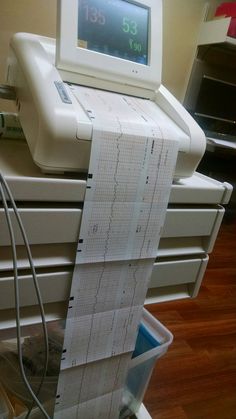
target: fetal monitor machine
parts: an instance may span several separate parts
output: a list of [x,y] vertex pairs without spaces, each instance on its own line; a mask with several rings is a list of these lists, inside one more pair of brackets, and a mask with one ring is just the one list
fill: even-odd
[[19,107],[19,116],[34,162],[45,172],[87,171],[93,127],[93,122],[81,104],[79,96],[73,90],[73,85],[81,85],[134,97],[143,98],[145,109],[164,125],[169,127],[179,142],[179,154],[175,174],[176,178],[190,177],[196,168],[205,150],[205,138],[203,132],[180,104],[161,84],[162,52],[162,0],[127,1],[123,0],[100,1],[96,0],[61,0],[58,12],[58,33],[56,42],[52,39],[25,33],[15,34],[11,41],[11,54],[8,61],[7,82],[16,88]]

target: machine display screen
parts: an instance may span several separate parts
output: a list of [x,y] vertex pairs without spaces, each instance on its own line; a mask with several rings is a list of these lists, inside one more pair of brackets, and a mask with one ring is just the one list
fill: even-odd
[[79,0],[78,28],[78,47],[84,48],[138,63],[147,65],[148,61],[148,44],[149,22],[149,9],[125,0]]

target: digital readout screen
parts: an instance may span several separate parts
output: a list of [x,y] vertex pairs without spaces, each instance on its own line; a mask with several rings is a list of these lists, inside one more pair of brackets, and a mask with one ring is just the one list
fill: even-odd
[[149,9],[124,0],[79,0],[78,30],[78,46],[84,48],[138,63],[147,65],[148,61],[148,43]]

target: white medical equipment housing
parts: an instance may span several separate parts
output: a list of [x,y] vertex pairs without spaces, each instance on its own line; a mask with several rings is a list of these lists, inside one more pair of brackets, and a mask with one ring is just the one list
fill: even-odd
[[[162,0],[127,1],[123,0],[61,0],[58,4],[58,41],[57,49],[55,40],[37,35],[22,33],[15,34],[11,41],[7,72],[7,82],[16,88],[19,116],[34,162],[45,172],[80,172],[88,169],[93,126],[92,121],[74,94],[70,84],[77,84],[142,98],[147,106],[147,112],[151,111],[155,118],[167,127],[179,142],[179,153],[174,178],[182,178],[192,176],[205,150],[205,137],[201,129],[183,107],[161,84],[162,48]],[[119,39],[119,34],[115,31],[122,31],[122,37],[127,36],[128,47],[124,47],[124,42],[112,46],[108,33],[112,29],[115,33],[113,39]],[[91,40],[81,39],[98,20],[96,28],[96,37],[100,40],[97,45]],[[114,24],[114,16],[117,17],[116,6],[121,10],[121,19],[119,29]],[[95,14],[90,15],[90,4],[99,4]],[[106,35],[107,43],[102,45],[104,38],[98,36],[99,30]],[[104,19],[111,20],[112,25],[105,29]],[[137,28],[139,24],[142,29],[141,38],[138,38]]]

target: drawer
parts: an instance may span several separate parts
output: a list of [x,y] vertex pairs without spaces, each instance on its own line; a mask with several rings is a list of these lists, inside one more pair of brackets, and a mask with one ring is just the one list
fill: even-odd
[[[159,301],[166,301],[169,299],[179,298],[179,291],[184,285],[185,293],[184,297],[192,297],[197,295],[208,260],[208,256],[195,258],[167,260],[167,259],[161,260],[155,263],[149,285],[148,296],[148,303],[153,303]],[[37,270],[37,276],[44,304],[66,301],[69,296],[73,269],[73,265],[69,266],[54,267],[54,259],[52,256],[51,264],[46,267],[39,267]],[[10,309],[14,308],[14,295],[13,276],[12,271],[5,271],[0,273],[0,310]],[[21,307],[37,305],[37,301],[33,285],[32,276],[29,269],[21,269],[18,273],[20,283]],[[177,290],[172,292],[173,295],[168,291],[174,287]]]
[[[57,270],[43,270],[43,272],[37,272],[37,277],[41,293],[43,303],[46,304],[62,301],[66,301],[68,299],[70,291],[73,269]],[[18,278],[20,282],[20,301],[21,307],[38,305],[35,290],[33,284],[32,275],[29,273],[19,273]],[[14,292],[14,283],[12,274],[7,274],[0,277],[0,309],[3,310],[10,309],[15,307]]]
[[[158,256],[168,256],[168,251],[173,249],[179,254],[192,253],[191,247],[198,247],[197,253],[202,252],[210,252],[214,244],[222,219],[224,212],[224,208],[219,206],[209,209],[189,208],[168,208],[159,248]],[[19,210],[29,241],[30,245],[47,244],[72,243],[76,243],[78,239],[82,212],[80,208],[21,208]],[[2,208],[0,210],[0,246],[10,246],[10,240],[4,212]],[[15,233],[16,245],[22,245],[23,241],[17,224],[14,216],[11,211],[13,225]],[[190,249],[186,242],[192,241]]]
[[196,258],[169,260],[161,260],[154,264],[152,275],[150,280],[149,287],[145,304],[149,304],[159,302],[191,297],[195,297],[198,293],[208,262],[209,256],[205,255],[202,257]]
[[[55,244],[47,244],[31,245],[31,252],[33,257],[35,268],[52,268],[59,267],[64,269],[68,266],[73,266],[75,261],[76,251],[76,243],[59,243]],[[0,273],[6,271],[12,270],[12,250],[10,246],[2,246],[0,249]],[[30,267],[28,259],[26,250],[24,246],[17,246],[17,264],[19,269],[27,269]]]
[[[20,208],[19,212],[30,244],[55,243],[63,243],[76,242],[78,239],[82,210],[77,208]],[[10,240],[4,211],[1,207],[0,212],[0,246],[10,246]],[[22,245],[23,243],[22,237],[19,228],[12,210],[10,210],[15,235],[16,245]]]
[[[0,341],[4,340],[2,339],[12,338],[12,329],[14,329],[14,334],[16,334],[15,330],[16,326],[15,309],[11,308],[12,309],[1,310],[0,315],[1,315],[0,328]],[[66,319],[68,303],[66,302],[61,302],[59,303],[49,303],[44,305],[45,317],[47,322],[62,320]],[[42,322],[38,307],[39,306],[28,306],[21,308],[21,325],[22,327],[40,324],[41,327]],[[36,330],[33,328],[28,330],[27,334],[30,335]]]
[[218,206],[214,208],[168,208],[164,226],[157,253],[157,257],[169,257],[176,256],[193,255],[201,253],[210,253],[213,249],[225,211],[223,207]]
[[168,208],[167,212],[164,226],[162,234],[162,238],[173,237],[181,237],[204,236],[209,236],[211,235],[215,225],[220,218],[220,223],[224,213],[224,207],[218,206],[214,208]]

